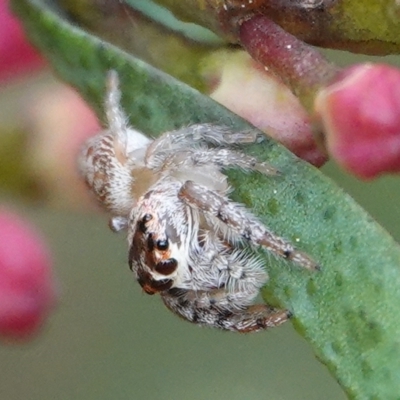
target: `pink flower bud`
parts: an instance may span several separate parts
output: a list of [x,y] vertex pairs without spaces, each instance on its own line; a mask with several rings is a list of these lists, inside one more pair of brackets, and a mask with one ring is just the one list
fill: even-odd
[[55,286],[52,278],[50,257],[47,248],[35,230],[17,216],[4,210],[0,210],[0,334],[3,339],[23,339],[28,338],[36,332],[48,314],[55,301]]
[[23,119],[30,132],[29,153],[30,151],[29,166],[35,174],[36,179],[40,182],[41,188],[46,194],[46,200],[58,206],[82,208],[93,207],[93,200],[89,195],[87,188],[78,172],[77,163],[77,157],[85,140],[101,129],[97,118],[95,114],[75,91],[68,87],[59,83],[55,83],[38,89],[29,96],[25,96],[25,103]]
[[400,71],[392,66],[365,64],[351,67],[340,73],[334,83],[321,90],[315,100],[315,110],[318,118],[325,131],[325,139],[326,147],[331,156],[341,165],[350,172],[364,179],[372,178],[385,173],[400,172]]
[[8,0],[0,0],[0,53],[1,57],[0,68],[0,81],[6,80],[20,73],[26,73],[37,69],[45,64],[43,59],[39,54],[27,41],[21,28],[19,21],[14,17],[13,17],[8,9]]

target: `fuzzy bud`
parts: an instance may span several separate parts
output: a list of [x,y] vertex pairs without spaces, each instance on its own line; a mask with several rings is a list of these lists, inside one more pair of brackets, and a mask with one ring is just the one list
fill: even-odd
[[5,210],[0,210],[0,336],[4,339],[26,339],[36,332],[46,318],[55,301],[56,293],[51,270],[51,262],[48,250],[35,230],[17,216]]

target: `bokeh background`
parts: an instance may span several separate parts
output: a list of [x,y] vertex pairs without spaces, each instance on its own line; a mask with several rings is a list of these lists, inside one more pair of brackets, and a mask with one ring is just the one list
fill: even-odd
[[[85,136],[95,132],[96,122],[88,110],[78,114],[79,99],[55,79],[49,69],[42,66],[39,73],[37,69],[16,79],[5,79],[0,84],[0,203],[28,218],[40,228],[52,251],[60,295],[58,305],[37,338],[26,344],[0,346],[0,400],[48,400],[166,399],[217,400],[262,399],[286,400],[315,399],[338,400],[347,398],[328,371],[315,357],[310,347],[294,330],[290,323],[265,333],[241,335],[201,328],[176,318],[162,304],[158,296],[147,296],[134,281],[127,264],[127,247],[124,235],[113,234],[107,227],[107,218],[90,203],[81,185],[74,180],[73,152]],[[331,162],[322,169],[351,195],[399,241],[400,237],[400,186],[398,177],[384,177],[372,182],[361,182],[341,171]],[[327,52],[328,56],[343,65],[366,60],[362,57],[336,52]],[[386,57],[383,61],[399,65],[395,57]]]

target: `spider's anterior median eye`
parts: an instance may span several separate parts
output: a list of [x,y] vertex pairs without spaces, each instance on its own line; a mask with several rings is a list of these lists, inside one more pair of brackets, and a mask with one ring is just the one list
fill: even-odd
[[168,249],[169,245],[168,239],[163,239],[165,240],[157,240],[156,245],[158,250],[159,250],[163,251]]
[[155,270],[159,273],[165,275],[169,275],[173,273],[177,268],[178,264],[177,260],[173,258],[169,258],[169,259],[160,262],[155,266]]

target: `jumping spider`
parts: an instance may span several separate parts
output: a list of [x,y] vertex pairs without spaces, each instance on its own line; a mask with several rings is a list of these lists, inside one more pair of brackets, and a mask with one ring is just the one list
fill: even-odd
[[273,176],[277,171],[269,165],[234,149],[233,145],[260,141],[264,138],[253,131],[233,132],[226,127],[207,124],[198,124],[162,134],[159,138],[152,140],[127,125],[127,119],[121,107],[117,73],[112,71],[108,74],[105,107],[109,128],[88,140],[80,158],[80,170],[92,192],[112,216],[110,226],[116,232],[127,228],[129,247],[129,264],[137,280],[147,294],[159,293],[164,303],[170,310],[189,321],[233,331],[246,332],[256,331],[279,325],[289,318],[289,313],[263,304],[251,305],[268,278],[260,259],[253,252],[251,246],[261,246],[275,255],[292,261],[310,270],[318,269],[318,265],[307,255],[295,249],[290,243],[273,233],[243,206],[232,202],[228,196],[229,189],[227,178],[222,172],[223,168],[237,167]]

